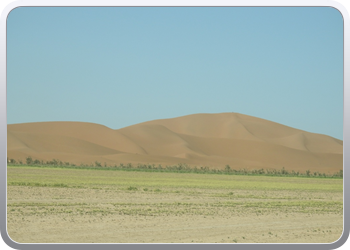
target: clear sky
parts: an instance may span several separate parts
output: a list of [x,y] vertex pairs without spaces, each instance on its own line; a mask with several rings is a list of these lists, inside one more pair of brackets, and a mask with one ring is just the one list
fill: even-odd
[[44,121],[80,121],[97,123],[115,129],[150,120],[175,117],[198,113],[237,112],[273,121],[310,132],[326,134],[342,140],[343,134],[343,20],[341,14],[335,9],[327,7],[227,7],[223,8],[193,7],[172,7],[168,8],[154,7],[117,7],[111,8],[95,7],[20,7],[10,13],[7,20],[7,124]]

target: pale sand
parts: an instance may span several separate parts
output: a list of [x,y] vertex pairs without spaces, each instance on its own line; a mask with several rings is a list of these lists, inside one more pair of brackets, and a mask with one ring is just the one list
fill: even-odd
[[97,189],[85,188],[61,188],[9,186],[8,191],[8,222],[7,227],[9,235],[13,240],[22,243],[60,243],[64,242],[83,243],[169,243],[174,242],[187,243],[330,243],[338,240],[342,233],[343,223],[342,209],[335,209],[334,204],[330,205],[332,211],[322,210],[322,206],[314,207],[315,211],[305,212],[301,206],[262,208],[258,206],[247,207],[243,206],[223,206],[228,202],[253,202],[262,203],[286,201],[286,196],[296,202],[312,201],[336,202],[342,201],[342,192],[335,192],[331,193],[319,191],[308,192],[277,190],[279,191],[235,190],[233,197],[227,196],[228,190],[216,189],[162,188],[162,192],[142,191],[128,191],[110,187]]
[[97,124],[77,122],[48,122],[17,124],[8,125],[7,152],[8,158],[25,161],[26,157],[30,156],[34,159],[47,160],[57,159],[76,164],[90,164],[96,161],[109,164],[130,163],[144,163],[170,165],[181,163],[223,169],[227,163],[234,169],[246,168],[251,169],[279,169],[283,167],[287,170],[304,171],[309,170],[324,173],[333,173],[343,169],[343,142],[329,136],[307,132],[266,120],[237,113],[221,113],[219,114],[198,114],[169,119],[156,120],[142,123],[116,130]]

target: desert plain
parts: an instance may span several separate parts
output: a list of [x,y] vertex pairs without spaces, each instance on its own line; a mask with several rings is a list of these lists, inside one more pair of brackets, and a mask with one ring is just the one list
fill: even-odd
[[[8,125],[8,159],[15,159],[7,166],[7,227],[9,236],[16,242],[25,243],[98,243],[276,243],[330,243],[339,239],[343,230],[343,178],[321,176],[321,172],[328,175],[343,170],[343,141],[324,135],[310,133],[258,118],[235,113],[217,114],[198,114],[176,118],[151,121],[116,130],[97,124],[74,122],[46,122]],[[207,173],[147,171],[135,168],[127,169],[114,168],[115,164],[132,164],[175,165],[181,163],[193,167],[207,166],[213,169],[224,170],[227,165],[232,169],[282,169],[302,173],[309,171],[317,174],[309,176],[296,176],[240,175],[224,173]],[[53,159],[70,163],[57,166],[43,164]],[[25,164],[28,156],[38,160],[37,164]],[[91,163],[95,168],[88,168]]]

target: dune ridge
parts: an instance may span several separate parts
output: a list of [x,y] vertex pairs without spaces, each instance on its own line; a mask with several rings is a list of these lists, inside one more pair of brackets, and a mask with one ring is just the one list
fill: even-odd
[[288,170],[303,171],[309,170],[327,173],[337,172],[343,168],[343,142],[330,136],[307,132],[263,119],[237,113],[221,113],[217,114],[195,114],[175,118],[155,120],[137,124],[120,129],[114,130],[102,125],[82,122],[46,122],[15,124],[8,125],[7,152],[8,158],[24,160],[28,156],[45,161],[55,159],[66,161],[76,164],[89,164],[97,161],[109,164],[134,163],[171,165],[180,163],[222,169],[228,164],[235,169],[245,169],[270,168],[279,169],[283,167]]

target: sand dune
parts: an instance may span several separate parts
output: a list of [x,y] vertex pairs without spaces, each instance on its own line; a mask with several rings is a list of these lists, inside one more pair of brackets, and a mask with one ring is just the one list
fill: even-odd
[[175,118],[150,121],[115,130],[97,124],[77,122],[48,122],[17,124],[8,125],[8,158],[24,160],[28,156],[42,160],[58,159],[77,164],[99,162],[110,164],[129,163],[148,163],[165,165],[170,164],[186,163],[190,165],[207,166],[214,168],[224,168],[227,163],[234,169],[247,168],[247,169],[270,168],[302,171],[309,170],[330,173],[339,171],[343,166],[343,142],[329,136],[311,133],[296,129],[263,119],[236,113],[221,113],[219,114],[196,114]]

